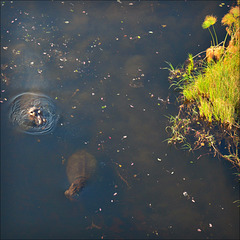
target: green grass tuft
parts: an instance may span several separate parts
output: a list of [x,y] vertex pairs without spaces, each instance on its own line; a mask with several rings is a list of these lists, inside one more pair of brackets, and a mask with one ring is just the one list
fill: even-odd
[[214,120],[219,121],[230,126],[235,125],[239,114],[240,90],[240,84],[239,71],[240,67],[239,54],[239,50],[235,53],[226,53],[225,57],[216,63],[210,63],[205,69],[202,74],[199,74],[195,79],[193,83],[189,85],[186,85],[183,91],[183,94],[186,100],[196,102],[199,108],[200,116],[206,118],[207,121],[211,122]]

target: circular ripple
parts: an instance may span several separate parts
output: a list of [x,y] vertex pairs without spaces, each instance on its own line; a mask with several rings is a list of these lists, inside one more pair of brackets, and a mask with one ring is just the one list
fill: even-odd
[[32,93],[23,93],[16,96],[11,102],[9,114],[9,118],[13,125],[17,127],[19,130],[28,134],[37,135],[46,134],[52,131],[56,125],[58,118],[56,112],[55,106],[52,101],[48,96],[42,94]]

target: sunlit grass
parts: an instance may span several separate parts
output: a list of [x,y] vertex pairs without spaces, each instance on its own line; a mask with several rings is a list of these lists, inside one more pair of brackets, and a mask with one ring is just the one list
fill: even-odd
[[203,73],[196,76],[195,81],[191,84],[184,87],[183,94],[187,101],[196,101],[199,108],[200,116],[206,118],[207,121],[212,122],[212,120],[221,121],[221,123],[227,124],[231,127],[232,125],[236,124],[237,118],[240,112],[239,108],[240,96],[240,86],[239,71],[240,67],[239,60],[239,50],[235,54],[227,53],[219,62],[215,63],[210,63],[205,69]]
[[[183,85],[183,94],[186,100],[192,102],[196,102],[199,109],[199,116],[210,122],[215,121],[219,121],[224,124],[226,124],[230,129],[234,124],[239,127],[240,105],[240,75],[239,71],[240,67],[239,44],[239,6],[231,8],[229,12],[222,18],[222,23],[226,28],[227,33],[231,38],[224,52],[224,46],[211,46],[206,52],[207,63],[199,74],[195,75],[191,83]],[[207,16],[202,26],[204,29],[214,25],[217,19],[212,16]]]
[[[240,170],[240,163],[239,150],[240,138],[239,134],[240,126],[240,52],[240,46],[239,42],[240,36],[240,14],[239,6],[235,6],[224,16],[221,22],[226,28],[226,35],[225,40],[218,44],[217,36],[213,25],[217,22],[217,18],[213,16],[207,16],[203,22],[202,27],[209,30],[212,38],[211,46],[205,51],[207,56],[203,59],[193,60],[198,56],[204,52],[199,53],[193,57],[190,53],[183,67],[174,69],[172,65],[168,68],[170,72],[169,79],[172,87],[176,90],[180,91],[180,95],[179,99],[182,103],[179,108],[179,114],[175,117],[171,116],[169,120],[171,125],[165,129],[171,132],[171,137],[167,139],[168,143],[176,145],[178,143],[182,144],[184,149],[191,151],[196,150],[204,146],[210,147],[213,151],[214,155],[217,154],[231,162],[235,166]],[[228,154],[222,154],[220,149],[224,138],[225,147],[228,151]],[[210,29],[210,26],[213,29],[215,40]],[[225,42],[231,37],[227,45]],[[195,140],[192,145],[189,144],[193,141],[193,137]],[[215,131],[216,127],[219,130]]]
[[[218,45],[218,41],[214,26],[214,25],[217,21],[217,18],[215,16],[210,15],[206,16],[206,17],[202,25],[203,30],[204,29],[208,29],[211,35],[213,41],[213,45]],[[212,27],[214,32],[215,40],[210,29],[211,25]]]

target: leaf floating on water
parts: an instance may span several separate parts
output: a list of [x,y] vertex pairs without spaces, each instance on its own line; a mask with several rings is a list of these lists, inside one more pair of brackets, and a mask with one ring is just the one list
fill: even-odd
[[76,89],[72,96],[73,97],[79,90],[80,89]]

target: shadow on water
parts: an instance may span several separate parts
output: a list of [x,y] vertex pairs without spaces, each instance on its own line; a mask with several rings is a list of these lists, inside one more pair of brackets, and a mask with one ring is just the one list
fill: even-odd
[[[127,2],[123,1],[109,2],[34,2],[2,2],[2,43],[1,66],[2,70],[1,153],[1,237],[11,239],[15,238],[66,239],[113,238],[117,239],[174,238],[198,239],[205,238],[239,238],[239,222],[237,206],[232,203],[239,198],[238,193],[239,188],[233,176],[234,171],[229,164],[213,157],[202,150],[194,154],[178,150],[164,142],[168,136],[164,128],[168,125],[167,115],[176,114],[175,94],[169,87],[167,79],[168,73],[160,68],[166,67],[165,60],[175,65],[183,63],[189,52],[195,54],[207,48],[210,43],[209,36],[200,28],[205,15],[214,14],[220,19],[228,10],[233,2],[228,2],[221,9],[218,2],[171,2],[159,1]],[[56,107],[57,118],[53,119],[55,129],[44,135],[29,135],[14,128],[8,118],[10,101],[20,94],[35,92],[51,98],[51,104],[43,105],[42,110],[37,106],[34,127],[45,127],[38,122],[53,115],[47,115],[52,106]],[[94,156],[97,161],[96,171],[78,196],[78,201],[72,202],[64,196],[64,192],[69,186],[66,170],[68,159],[78,150],[84,150]],[[219,39],[225,38],[219,22],[216,26]],[[21,109],[27,117],[26,107],[29,102],[19,102]]]

